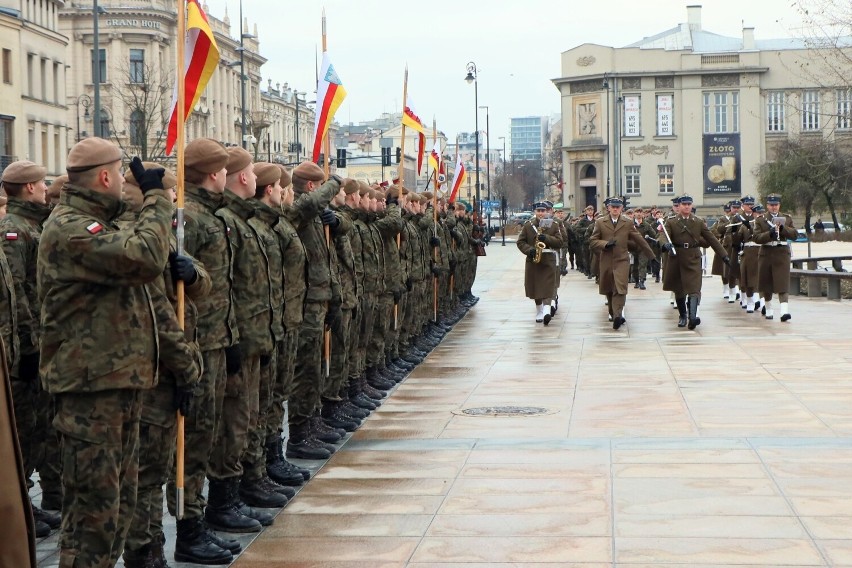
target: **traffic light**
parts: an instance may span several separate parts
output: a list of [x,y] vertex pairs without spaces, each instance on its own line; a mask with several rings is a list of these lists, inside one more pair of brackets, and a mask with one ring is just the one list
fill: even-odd
[[387,166],[391,166],[391,147],[381,147],[381,157],[382,161],[381,165],[384,167]]
[[396,163],[399,164],[402,160],[402,152],[401,147],[396,147]]
[[336,164],[338,168],[346,168],[346,149],[337,149],[337,159]]

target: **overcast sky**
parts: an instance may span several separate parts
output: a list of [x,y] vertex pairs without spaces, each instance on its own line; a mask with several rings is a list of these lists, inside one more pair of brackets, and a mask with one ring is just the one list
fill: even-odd
[[[489,105],[491,146],[502,147],[499,135],[508,137],[510,117],[554,114],[560,111],[558,92],[550,80],[560,76],[560,53],[586,42],[620,47],[688,21],[686,5],[702,3],[703,30],[739,38],[743,24],[754,27],[757,40],[801,35],[801,19],[789,0],[589,0],[474,0],[442,2],[390,2],[386,0],[333,0],[321,1],[265,0],[243,0],[243,15],[248,19],[250,32],[257,23],[261,54],[270,60],[262,69],[263,81],[285,82],[312,95],[315,88],[315,52],[321,49],[321,15],[323,4],[326,10],[329,55],[349,95],[335,117],[343,124],[374,119],[383,112],[400,112],[404,67],[409,66],[409,93],[429,129],[434,115],[439,129],[453,139],[457,132],[474,131],[474,88],[464,82],[467,61],[474,61],[478,69],[479,106]],[[207,0],[211,14],[221,19],[227,6],[232,23],[232,37],[238,37],[239,0]],[[480,110],[480,129],[485,129],[486,111]]]

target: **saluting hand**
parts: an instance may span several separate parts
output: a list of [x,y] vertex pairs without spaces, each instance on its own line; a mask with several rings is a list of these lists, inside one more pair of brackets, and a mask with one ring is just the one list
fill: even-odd
[[165,168],[156,168],[146,169],[143,164],[140,158],[137,156],[130,161],[130,169],[140,188],[143,194],[152,189],[164,189],[163,180],[165,173]]

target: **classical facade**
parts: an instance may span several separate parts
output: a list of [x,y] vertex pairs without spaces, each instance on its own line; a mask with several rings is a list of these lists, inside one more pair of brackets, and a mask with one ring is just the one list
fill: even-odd
[[66,49],[70,39],[59,30],[59,13],[65,2],[58,0],[6,0],[0,9],[0,98],[2,105],[0,112],[0,172],[14,160],[27,159],[46,166],[50,178],[64,172],[69,130],[66,103],[66,74],[69,60]]
[[774,144],[789,137],[843,138],[852,134],[850,90],[838,74],[817,71],[822,60],[800,40],[755,40],[754,28],[744,28],[741,37],[726,37],[706,31],[701,26],[701,6],[688,6],[688,22],[622,48],[584,44],[562,53],[562,77],[553,80],[562,97],[563,174],[567,206],[576,212],[588,203],[600,207],[605,196],[615,194],[627,196],[631,205],[667,204],[671,197],[686,193],[693,195],[697,207],[713,215],[725,201],[747,194],[757,195],[756,167],[771,157]]

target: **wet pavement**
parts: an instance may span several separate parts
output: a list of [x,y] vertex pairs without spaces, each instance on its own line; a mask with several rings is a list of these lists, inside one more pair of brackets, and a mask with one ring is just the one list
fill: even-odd
[[[629,290],[624,328],[613,330],[594,282],[571,270],[561,285],[559,311],[549,327],[534,323],[534,303],[523,296],[523,258],[512,243],[503,248],[496,242],[481,263],[475,291],[482,299],[326,464],[274,521],[233,564],[239,567],[339,567],[632,566],[852,566],[852,301],[793,298],[791,322],[768,321],[722,299],[719,278],[705,278],[700,326],[694,331],[676,328],[677,315],[661,285],[649,282],[646,291]],[[464,408],[530,406],[543,412],[533,416],[464,415]],[[43,567],[56,565],[55,537],[38,545]],[[173,547],[174,521],[168,518],[169,544]]]

